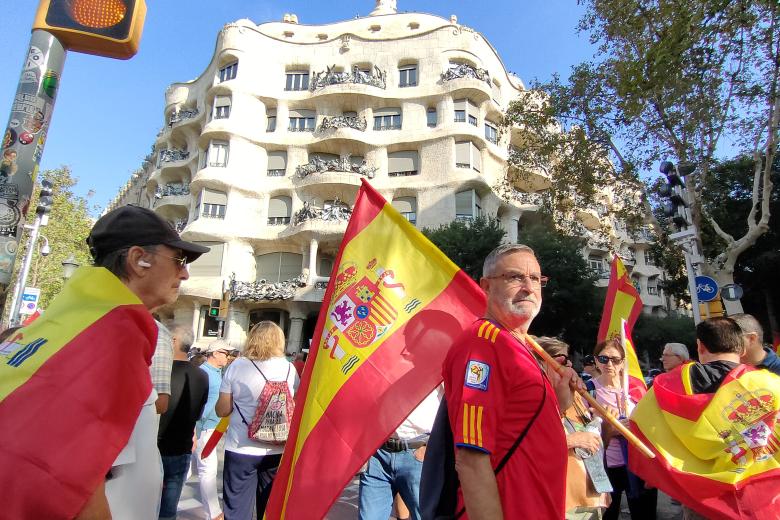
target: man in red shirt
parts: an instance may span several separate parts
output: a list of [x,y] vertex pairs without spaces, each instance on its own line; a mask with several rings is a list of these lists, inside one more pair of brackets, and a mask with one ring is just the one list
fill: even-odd
[[[523,339],[542,302],[541,288],[547,283],[533,251],[525,245],[508,244],[497,247],[486,259],[480,284],[487,296],[486,318],[477,321],[459,338],[446,357],[443,369],[446,398],[455,447],[455,463],[461,487],[458,493],[458,511],[465,507],[469,519],[532,518],[563,519],[565,514],[565,485],[567,461],[567,447],[560,413],[569,406],[572,396],[570,385],[576,378],[575,371],[568,369],[560,376],[550,369],[545,376]],[[495,470],[521,435],[522,439],[500,470]]]

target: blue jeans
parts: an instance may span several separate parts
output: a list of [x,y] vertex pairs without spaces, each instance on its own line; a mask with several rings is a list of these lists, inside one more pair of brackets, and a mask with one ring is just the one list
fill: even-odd
[[359,500],[359,520],[386,520],[391,514],[394,494],[399,493],[410,512],[411,519],[420,520],[419,491],[422,463],[415,458],[413,449],[404,450],[399,452],[390,452],[380,448],[369,460],[367,470],[360,475]]
[[164,474],[160,511],[159,514],[159,519],[176,518],[177,507],[187,472],[190,466],[191,453],[181,455],[167,456],[161,456]]

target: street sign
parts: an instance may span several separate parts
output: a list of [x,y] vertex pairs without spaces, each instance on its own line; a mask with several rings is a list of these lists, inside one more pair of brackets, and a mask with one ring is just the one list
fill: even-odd
[[710,276],[695,276],[696,295],[699,302],[709,302],[714,300],[718,294],[719,287],[716,281]]
[[32,287],[25,287],[21,298],[22,302],[20,310],[20,314],[32,315],[36,312],[40,295],[40,289]]
[[739,300],[744,294],[742,287],[737,284],[727,284],[721,288],[721,294],[724,300],[733,301]]

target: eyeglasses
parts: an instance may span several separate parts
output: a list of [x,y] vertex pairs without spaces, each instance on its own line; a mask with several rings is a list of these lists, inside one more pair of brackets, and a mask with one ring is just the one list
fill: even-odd
[[149,253],[166,258],[172,259],[177,264],[179,268],[185,268],[188,264],[188,259],[185,257],[173,257],[166,255],[153,251],[148,251]]
[[674,357],[682,357],[676,354],[662,353],[660,360],[663,360],[663,358]]
[[619,365],[623,363],[623,358],[617,357],[613,357],[602,355],[598,355],[594,357],[600,363],[605,365],[610,362],[614,365]]
[[540,274],[533,273],[529,275],[518,273],[503,273],[499,275],[490,276],[484,277],[490,279],[502,279],[510,286],[518,286],[525,283],[530,283],[530,285],[537,288],[546,286],[549,280],[549,278]]

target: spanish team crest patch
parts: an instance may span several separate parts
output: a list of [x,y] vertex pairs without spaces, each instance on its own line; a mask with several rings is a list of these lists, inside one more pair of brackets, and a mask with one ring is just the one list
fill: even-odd
[[465,386],[471,388],[486,391],[488,387],[488,384],[490,369],[489,365],[481,361],[469,360],[466,370],[465,381]]

